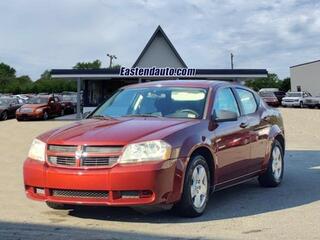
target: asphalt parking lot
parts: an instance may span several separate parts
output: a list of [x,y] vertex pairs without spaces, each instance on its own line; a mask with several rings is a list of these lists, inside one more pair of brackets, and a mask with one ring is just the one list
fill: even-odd
[[186,219],[178,217],[169,211],[144,214],[125,208],[87,207],[69,211],[65,210],[61,211],[48,209],[45,204],[28,200],[24,194],[22,174],[22,167],[23,161],[27,154],[32,139],[44,131],[70,123],[68,121],[24,122],[18,122],[14,119],[0,123],[0,158],[2,165],[0,169],[0,239],[22,239],[27,240],[50,239],[149,239],[153,238],[164,239],[320,239],[320,127],[320,110],[300,109],[281,109],[285,122],[287,141],[287,148],[285,160],[285,175],[283,183],[279,188],[269,189],[260,188],[256,180],[232,188],[215,193],[210,200],[207,210],[203,216],[193,219]]

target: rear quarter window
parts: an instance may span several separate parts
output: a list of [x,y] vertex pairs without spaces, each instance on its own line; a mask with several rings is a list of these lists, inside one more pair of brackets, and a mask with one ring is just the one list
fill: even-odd
[[241,103],[244,115],[252,114],[252,113],[256,112],[258,106],[257,102],[256,97],[253,92],[244,89],[238,88],[236,88],[236,91],[239,97],[240,103]]

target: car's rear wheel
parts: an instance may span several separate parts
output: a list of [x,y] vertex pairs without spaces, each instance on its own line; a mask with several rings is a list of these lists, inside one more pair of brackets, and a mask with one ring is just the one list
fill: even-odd
[[264,187],[277,187],[281,182],[283,177],[284,167],[284,154],[283,149],[279,141],[275,140],[272,146],[272,148],[271,152],[268,166],[267,171],[258,178],[260,185]]
[[175,208],[181,216],[190,217],[196,217],[202,215],[206,207],[209,198],[210,186],[210,173],[208,165],[204,157],[200,155],[195,155],[190,161],[187,170],[185,174],[185,178],[183,191],[181,199],[175,206]]
[[74,207],[76,206],[69,204],[53,203],[54,202],[46,202],[46,205],[51,208],[57,210],[63,210],[76,208]]
[[7,120],[8,119],[8,115],[7,111],[3,111],[1,115],[1,120]]

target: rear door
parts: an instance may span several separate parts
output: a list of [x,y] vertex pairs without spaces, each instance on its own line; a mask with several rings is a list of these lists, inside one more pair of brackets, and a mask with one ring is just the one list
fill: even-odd
[[236,179],[248,173],[248,166],[247,166],[250,156],[250,147],[249,143],[250,139],[249,130],[246,126],[247,121],[245,116],[241,116],[241,112],[234,93],[230,87],[224,87],[217,90],[213,105],[212,113],[220,111],[227,111],[236,112],[239,118],[235,121],[219,122],[214,130],[213,148],[215,152],[218,166],[217,172],[216,170],[218,184],[223,184]]
[[261,108],[259,108],[260,100],[258,96],[253,92],[245,88],[237,87],[235,90],[240,106],[242,114],[246,118],[247,124],[247,129],[249,133],[250,137],[250,157],[246,165],[248,172],[252,173],[261,170],[263,161],[266,156],[266,151],[268,142],[268,138],[270,127],[270,125],[267,120],[268,116],[264,116],[264,110]]

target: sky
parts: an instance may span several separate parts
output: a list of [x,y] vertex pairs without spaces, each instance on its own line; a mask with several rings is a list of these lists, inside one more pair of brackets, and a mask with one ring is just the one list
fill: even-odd
[[292,0],[191,0],[182,1],[164,0],[159,1],[143,0],[35,0],[1,0],[0,5],[0,61],[10,65],[17,70],[17,75],[28,75],[34,80],[38,79],[41,73],[47,69],[64,68],[70,68],[80,61],[92,61],[99,58],[102,62],[103,67],[107,67],[108,63],[107,53],[115,54],[117,58],[116,63],[130,68],[159,24],[161,26],[189,68],[230,68],[230,52],[234,54],[234,68],[265,68],[270,72],[277,73],[281,79],[289,76],[289,67],[293,65],[320,59],[320,1]]

